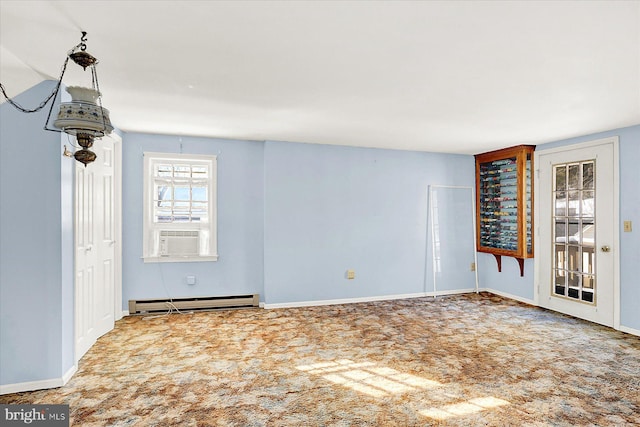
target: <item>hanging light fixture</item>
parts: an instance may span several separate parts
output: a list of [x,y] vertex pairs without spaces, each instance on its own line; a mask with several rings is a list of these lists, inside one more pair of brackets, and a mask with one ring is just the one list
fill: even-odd
[[86,34],[83,30],[80,44],[69,51],[62,68],[61,75],[52,93],[35,109],[25,109],[7,96],[4,88],[0,83],[0,88],[7,101],[22,112],[31,113],[41,110],[51,99],[55,99],[59,91],[69,58],[85,70],[90,67],[92,80],[92,88],[73,86],[65,88],[71,96],[73,101],[60,103],[59,111],[56,119],[53,124],[55,128],[51,130],[48,126],[55,102],[52,102],[44,127],[48,131],[62,132],[75,136],[78,143],[82,148],[73,154],[74,158],[85,165],[92,162],[96,159],[96,154],[90,150],[95,139],[107,135],[113,131],[113,127],[110,122],[108,110],[102,107],[101,98],[96,70],[98,60],[86,51]]

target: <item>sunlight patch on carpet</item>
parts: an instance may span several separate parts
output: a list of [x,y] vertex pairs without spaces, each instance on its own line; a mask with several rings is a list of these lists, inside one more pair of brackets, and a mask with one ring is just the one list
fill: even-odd
[[448,405],[441,408],[431,408],[426,410],[420,411],[421,414],[435,420],[444,420],[453,417],[462,416],[510,404],[508,401],[490,396],[489,397],[477,398],[464,402]]
[[355,362],[343,359],[333,362],[325,362],[308,365],[300,365],[295,368],[305,372],[316,375],[320,375],[325,379],[332,382],[375,397],[382,397],[388,395],[414,391],[441,386],[439,382],[400,372],[394,369],[377,365],[371,362]]

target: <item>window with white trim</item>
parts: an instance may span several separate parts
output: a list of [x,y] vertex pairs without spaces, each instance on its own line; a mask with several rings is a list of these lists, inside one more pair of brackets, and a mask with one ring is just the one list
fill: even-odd
[[144,152],[144,227],[143,257],[145,262],[215,261],[218,257],[217,250],[216,215],[216,156],[204,155],[160,153]]

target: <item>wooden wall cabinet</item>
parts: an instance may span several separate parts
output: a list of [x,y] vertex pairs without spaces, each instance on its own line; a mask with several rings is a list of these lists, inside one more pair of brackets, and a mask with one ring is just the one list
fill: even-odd
[[533,188],[532,184],[533,170],[533,153],[536,147],[530,144],[517,146],[475,155],[476,165],[476,215],[477,251],[494,254],[498,265],[498,271],[501,271],[501,256],[515,257],[520,267],[520,275],[524,276],[524,259],[533,257]]

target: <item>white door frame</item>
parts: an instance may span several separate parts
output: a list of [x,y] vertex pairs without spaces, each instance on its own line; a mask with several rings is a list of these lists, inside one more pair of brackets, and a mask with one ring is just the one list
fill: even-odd
[[113,132],[110,136],[114,141],[114,229],[115,237],[114,259],[115,263],[114,268],[114,272],[115,276],[114,281],[115,292],[114,299],[114,322],[123,318],[122,297],[122,138]]
[[[613,236],[613,244],[615,249],[612,254],[614,258],[613,263],[613,327],[618,330],[620,329],[620,227],[619,213],[620,207],[619,189],[620,185],[619,166],[619,140],[618,136],[615,136],[606,138],[580,143],[542,150],[536,150],[534,153],[534,161],[536,172],[534,175],[534,190],[539,193],[539,178],[540,156],[555,153],[604,145],[612,145],[613,151],[613,227],[614,231]],[[534,247],[534,301],[536,305],[540,306],[540,253],[542,249],[541,245],[537,241]],[[540,237],[540,230],[539,228],[541,211],[539,206],[542,194],[536,194],[534,201],[534,221],[536,231],[535,233],[536,237]]]

